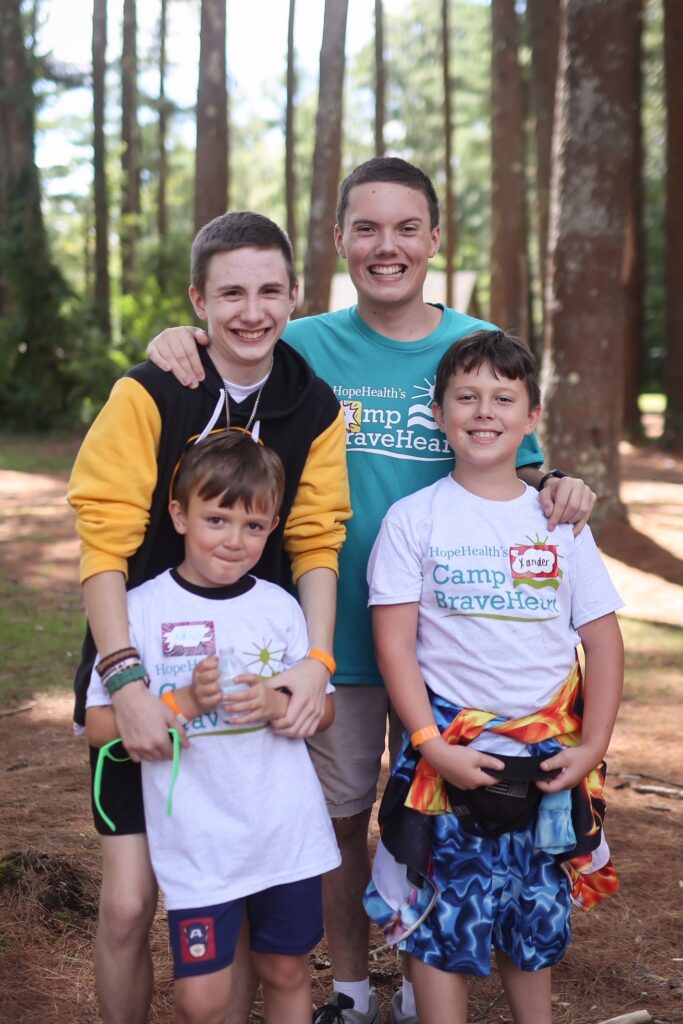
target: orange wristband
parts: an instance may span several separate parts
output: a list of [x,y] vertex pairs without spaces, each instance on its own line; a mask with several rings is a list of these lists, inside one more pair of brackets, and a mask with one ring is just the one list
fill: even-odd
[[165,692],[161,695],[161,699],[174,713],[182,725],[187,724],[188,720],[181,710],[175,696],[174,692],[169,690]]
[[321,662],[328,670],[332,677],[336,671],[336,662],[332,655],[318,648],[310,648],[307,653],[306,657]]
[[416,749],[424,743],[433,738],[436,738],[440,736],[439,728],[435,724],[431,724],[418,730],[411,734],[410,739],[411,745]]

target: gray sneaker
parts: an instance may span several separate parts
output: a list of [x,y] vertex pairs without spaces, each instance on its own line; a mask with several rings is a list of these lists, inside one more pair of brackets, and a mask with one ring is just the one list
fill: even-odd
[[376,990],[371,987],[370,992],[368,1013],[362,1013],[353,1009],[354,1003],[352,998],[342,993],[333,992],[327,1002],[316,1010],[313,1015],[313,1024],[382,1024],[378,1003]]
[[393,996],[390,1009],[390,1024],[419,1024],[418,1016],[413,1015],[404,1015],[401,1008],[402,1002],[402,994],[400,988]]

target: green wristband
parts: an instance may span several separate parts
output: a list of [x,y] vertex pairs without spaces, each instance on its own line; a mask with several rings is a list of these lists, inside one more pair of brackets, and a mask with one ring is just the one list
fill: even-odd
[[146,671],[143,665],[139,664],[128,668],[114,674],[106,679],[105,685],[108,693],[111,697],[116,692],[129,683],[137,680],[146,681],[147,677]]

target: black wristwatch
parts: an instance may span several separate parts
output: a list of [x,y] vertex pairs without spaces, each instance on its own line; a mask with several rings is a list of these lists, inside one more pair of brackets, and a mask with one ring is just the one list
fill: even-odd
[[568,476],[568,474],[558,469],[551,469],[543,475],[538,485],[538,491],[540,492],[543,488],[548,480],[552,478],[556,478],[560,479]]

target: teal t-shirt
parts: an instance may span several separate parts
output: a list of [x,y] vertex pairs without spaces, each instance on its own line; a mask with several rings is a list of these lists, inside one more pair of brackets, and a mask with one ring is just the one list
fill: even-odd
[[[338,607],[334,651],[337,664],[335,684],[382,684],[374,656],[366,577],[367,560],[385,514],[392,503],[448,474],[453,466],[453,453],[431,414],[436,369],[441,356],[454,340],[481,328],[493,330],[493,325],[444,308],[441,322],[434,332],[414,342],[395,341],[373,331],[353,308],[292,321],[286,329],[284,339],[305,357],[318,375],[329,384],[342,406],[346,422],[347,456],[353,517],[347,524],[347,539],[340,556]],[[534,434],[524,440],[517,454],[517,466],[540,465],[544,457]]]

